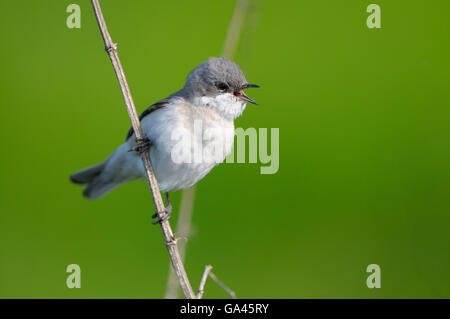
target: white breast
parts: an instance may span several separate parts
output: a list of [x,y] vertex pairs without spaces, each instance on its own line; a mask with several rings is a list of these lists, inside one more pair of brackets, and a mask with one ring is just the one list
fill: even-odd
[[194,99],[194,104],[200,106],[206,107],[210,107],[215,109],[225,117],[233,120],[240,116],[245,109],[246,103],[229,92],[212,97],[206,96],[199,97]]
[[[230,152],[233,146],[234,136],[234,114],[243,111],[242,103],[229,103],[228,107],[232,109],[227,111],[226,102],[231,100],[223,96],[218,100],[202,101],[214,104],[209,106],[204,104],[200,107],[186,102],[182,99],[174,99],[172,103],[160,109],[153,112],[142,120],[142,127],[144,132],[153,143],[150,154],[153,166],[161,191],[167,191],[176,190],[192,186],[207,174],[214,166],[223,161]],[[186,160],[181,161],[173,155],[182,147],[186,153]],[[137,157],[136,166],[142,176],[145,176],[142,161]],[[225,112],[229,116],[224,116]]]

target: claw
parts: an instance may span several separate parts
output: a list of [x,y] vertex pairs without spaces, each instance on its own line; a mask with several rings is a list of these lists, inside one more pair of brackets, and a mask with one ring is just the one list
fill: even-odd
[[137,152],[142,153],[148,150],[152,144],[152,142],[146,137],[145,137],[142,139],[137,140],[138,143],[135,146],[128,150],[128,152],[134,151]]
[[[152,218],[159,218],[151,223],[154,224],[154,225],[162,222],[167,220],[171,217],[172,207],[171,205],[159,212],[155,212],[152,216]],[[160,218],[158,217],[162,215],[162,217]]]
[[[166,214],[162,216],[164,217],[159,218],[155,221],[152,221],[153,226],[154,225],[160,223],[169,219],[170,218],[170,214],[166,213]],[[154,216],[156,214],[155,212]],[[165,213],[165,210],[164,211]]]
[[[171,215],[173,208],[171,203],[170,202],[169,195],[167,191],[166,195],[166,199],[167,207],[165,207],[162,211],[158,212],[155,212],[152,216],[152,218],[158,218],[157,220],[152,222],[152,224],[157,224],[167,220],[171,217]],[[157,217],[161,216],[162,215],[161,219]]]

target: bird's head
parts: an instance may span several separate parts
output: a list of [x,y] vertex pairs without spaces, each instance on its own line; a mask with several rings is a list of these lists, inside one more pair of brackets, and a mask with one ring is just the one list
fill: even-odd
[[258,88],[258,85],[248,83],[243,73],[238,65],[224,58],[210,58],[191,71],[187,78],[184,89],[188,92],[191,99],[197,106],[207,106],[214,107],[228,117],[236,118],[241,114],[245,107],[246,103],[251,103],[257,105],[259,104],[247,96],[243,91],[248,88]]

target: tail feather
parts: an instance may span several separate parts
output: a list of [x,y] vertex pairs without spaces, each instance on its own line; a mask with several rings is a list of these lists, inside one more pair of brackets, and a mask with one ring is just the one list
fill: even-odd
[[124,182],[138,178],[139,176],[135,171],[134,162],[135,158],[139,159],[140,158],[128,151],[129,147],[126,143],[124,143],[103,162],[76,172],[70,176],[70,180],[76,184],[85,185],[86,187],[83,192],[84,197],[91,199],[96,199],[101,197],[115,188],[119,186]]
[[83,196],[89,199],[96,199],[101,197],[112,190],[120,185],[120,184],[113,181],[105,181],[100,178],[98,178],[93,181],[87,185],[83,192]]
[[80,171],[74,173],[70,175],[70,179],[73,183],[81,185],[87,185],[83,192],[83,196],[90,199],[96,199],[104,195],[110,191],[119,185],[114,181],[109,178],[108,179],[102,174],[106,165],[106,161],[101,163],[91,166]]
[[70,174],[70,179],[73,183],[82,185],[91,183],[94,179],[100,175],[105,165],[105,161],[101,163],[97,164],[84,169],[80,171],[76,172],[71,175]]

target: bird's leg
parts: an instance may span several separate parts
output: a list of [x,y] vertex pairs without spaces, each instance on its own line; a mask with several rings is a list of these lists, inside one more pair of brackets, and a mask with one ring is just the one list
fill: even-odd
[[129,152],[133,151],[141,153],[148,151],[152,143],[148,137],[146,136],[144,136],[144,137],[140,139],[136,139],[137,144],[134,146],[129,150],[127,151]]
[[[170,201],[169,194],[168,192],[165,193],[166,201],[166,206],[163,210],[159,212],[155,212],[152,216],[152,218],[157,218],[159,219],[157,220],[152,222],[152,224],[156,224],[169,219],[171,215],[173,209],[172,205]],[[164,214],[162,218],[158,218],[158,216]]]
[[169,194],[169,192],[167,192],[165,193],[166,201],[166,208],[169,212],[168,214],[170,215],[171,214],[173,209],[172,205],[170,201]]

